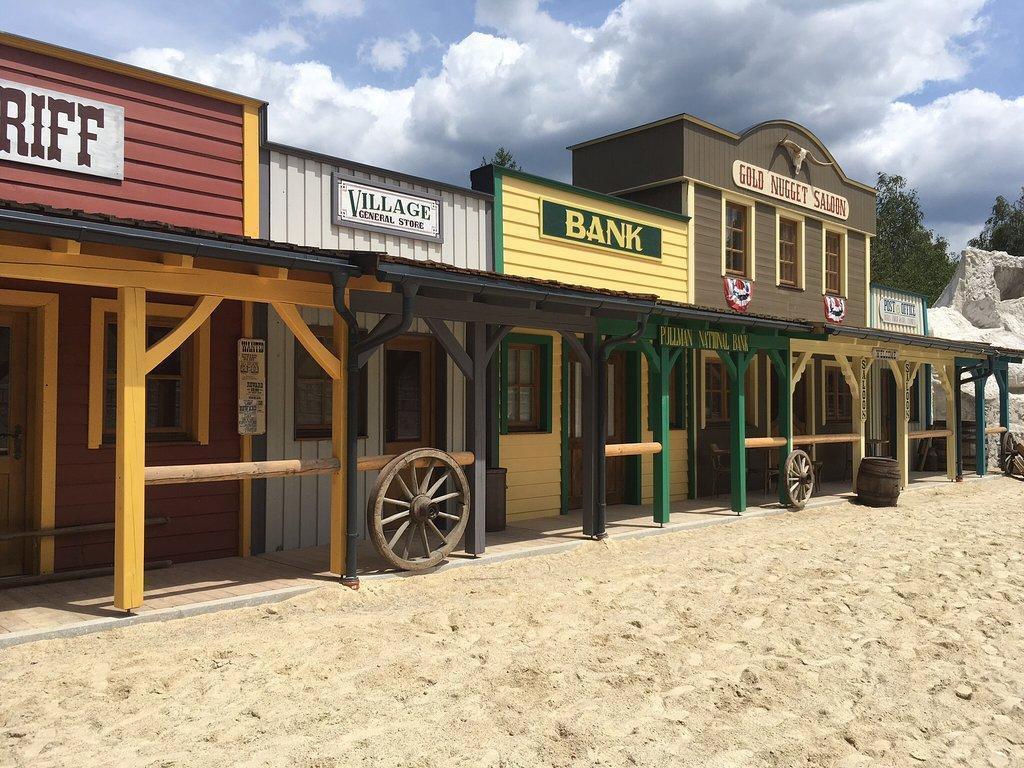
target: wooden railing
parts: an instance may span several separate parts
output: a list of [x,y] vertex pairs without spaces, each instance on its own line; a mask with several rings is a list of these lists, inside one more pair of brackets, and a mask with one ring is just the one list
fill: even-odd
[[[839,433],[835,434],[811,435],[795,435],[792,439],[793,445],[807,445],[853,443],[860,440],[860,435],[855,433]],[[774,437],[751,437],[745,439],[745,448],[766,448],[783,447],[787,444],[785,438],[776,436]]]
[[656,454],[662,452],[662,446],[660,442],[640,442],[638,443],[624,443],[610,444],[606,445],[605,454],[606,458],[615,457]]
[[[145,473],[145,485],[162,485],[184,483],[216,482],[324,474],[338,471],[341,467],[338,459],[332,457],[320,459],[298,459],[190,465],[157,466],[147,467]],[[381,470],[393,459],[396,455],[381,455],[358,458],[357,469],[361,471]],[[459,465],[464,466],[474,463],[475,459],[473,452],[458,452],[450,454]],[[425,466],[430,459],[424,459],[417,462],[417,466]]]

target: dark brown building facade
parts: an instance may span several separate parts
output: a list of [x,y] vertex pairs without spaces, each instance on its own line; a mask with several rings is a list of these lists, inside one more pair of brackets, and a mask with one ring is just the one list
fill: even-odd
[[737,134],[688,115],[681,115],[572,146],[574,184],[691,216],[692,302],[701,305],[727,309],[724,281],[728,276],[750,281],[751,289],[750,312],[827,322],[824,296],[838,297],[845,306],[844,324],[867,326],[870,239],[875,233],[875,189],[848,178],[827,148],[806,128],[785,120],[768,121]]

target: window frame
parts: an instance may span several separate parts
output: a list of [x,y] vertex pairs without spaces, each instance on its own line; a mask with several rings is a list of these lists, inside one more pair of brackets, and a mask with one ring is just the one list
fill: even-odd
[[[183,368],[190,369],[182,387],[182,414],[183,430],[171,433],[163,429],[146,429],[146,444],[196,444],[205,445],[209,444],[210,398],[210,361],[211,315],[178,349],[189,347],[188,360],[183,362]],[[90,331],[87,448],[94,449],[112,446],[111,433],[104,429],[104,403],[106,375],[106,332],[110,317],[117,318],[117,303],[115,299],[92,297],[90,311]],[[194,309],[194,305],[146,302],[146,328],[155,322],[173,328]]]
[[[776,285],[780,287],[795,290],[804,290],[806,286],[805,275],[806,253],[806,234],[805,229],[806,219],[802,215],[796,214],[786,209],[775,208],[775,215],[776,228],[775,235],[776,259]],[[796,224],[795,260],[794,265],[794,282],[790,283],[784,280],[782,276],[782,226],[784,220]]]
[[[822,223],[821,246],[822,294],[828,296],[846,297],[848,293],[848,233],[845,229]],[[839,272],[838,277],[838,291],[829,290],[828,281],[828,256],[827,243],[830,234],[838,237],[839,246],[838,261]]]
[[[833,361],[822,360],[822,374],[821,393],[822,397],[821,410],[822,425],[826,425],[829,421],[842,423],[853,420],[854,408],[852,392],[841,367]],[[830,384],[833,380],[839,383],[835,391],[830,391]],[[842,406],[844,402],[848,407],[848,412],[844,413]]]
[[[553,428],[552,415],[552,407],[553,337],[546,335],[537,334],[509,333],[502,342],[500,352],[499,379],[499,431],[501,435],[551,433]],[[538,383],[536,407],[538,416],[535,425],[520,425],[510,424],[508,416],[509,392],[509,369],[510,351],[515,346],[522,347],[526,346],[537,347],[538,357],[535,367],[534,378]]]

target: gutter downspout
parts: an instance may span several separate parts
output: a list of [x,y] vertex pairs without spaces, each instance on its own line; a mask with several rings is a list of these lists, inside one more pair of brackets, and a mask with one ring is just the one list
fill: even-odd
[[341,578],[341,584],[354,589],[360,588],[357,572],[357,549],[359,538],[358,488],[355,479],[357,475],[358,429],[359,393],[360,355],[374,349],[394,337],[406,332],[411,325],[413,319],[412,306],[417,287],[403,285],[402,315],[398,324],[391,329],[360,341],[360,331],[357,319],[345,302],[345,291],[349,277],[347,273],[335,271],[331,273],[332,278],[334,307],[347,325],[346,396],[346,449],[344,470],[346,478],[346,547],[345,568]]

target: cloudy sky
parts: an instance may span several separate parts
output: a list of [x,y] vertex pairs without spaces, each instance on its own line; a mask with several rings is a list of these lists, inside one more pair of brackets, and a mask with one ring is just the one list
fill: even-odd
[[814,130],[828,144],[849,176],[871,183],[879,170],[904,174],[921,195],[930,225],[958,248],[979,230],[997,193],[1015,197],[1024,183],[1024,3],[1019,0],[609,0],[405,0],[91,0],[87,5],[63,0],[0,0],[0,26],[8,30],[260,97],[270,102],[269,131],[273,140],[468,185],[468,171],[499,144],[511,147],[528,171],[569,180],[568,144],[685,110],[735,131],[767,118],[790,117]]

